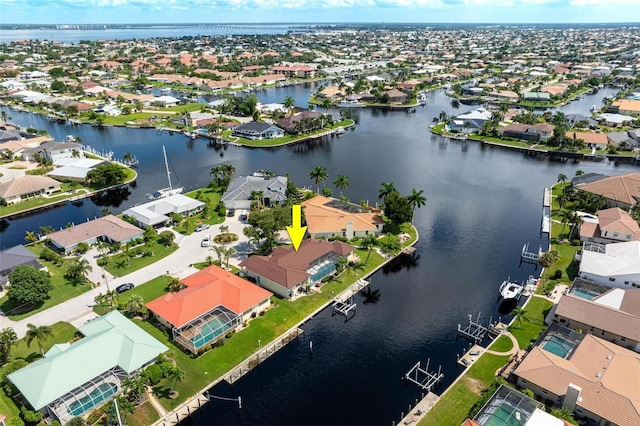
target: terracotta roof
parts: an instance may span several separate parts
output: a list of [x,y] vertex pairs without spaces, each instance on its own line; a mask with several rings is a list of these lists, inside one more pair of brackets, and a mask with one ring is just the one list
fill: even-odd
[[23,176],[1,184],[0,185],[0,197],[5,198],[33,193],[53,187],[59,187],[61,183],[53,179],[46,176],[30,175],[25,175]]
[[579,132],[567,131],[565,135],[568,139],[573,139],[575,134],[576,139],[582,139],[586,143],[606,145],[608,144],[608,140],[606,134],[601,133],[589,132]]
[[640,239],[640,228],[635,220],[628,213],[621,209],[616,207],[616,208],[607,209],[598,211],[598,219],[601,232],[604,231],[618,232],[622,234],[632,234],[632,239],[635,240]]
[[581,185],[579,189],[596,194],[601,195],[608,199],[618,201],[630,205],[634,205],[640,198],[640,173],[632,173],[628,174],[603,178],[594,182]]
[[309,234],[336,232],[341,232],[345,230],[347,221],[353,223],[353,227],[354,231],[364,231],[368,230],[373,231],[377,230],[377,225],[383,224],[383,220],[379,213],[352,213],[336,208],[325,205],[333,199],[319,195],[301,203],[307,225]]
[[250,256],[239,265],[253,273],[264,277],[284,287],[290,289],[307,279],[311,275],[305,271],[319,260],[331,253],[343,256],[349,255],[356,247],[337,241],[330,242],[323,240],[317,240],[309,239],[302,242],[297,252],[293,247],[276,247],[270,256]]
[[577,405],[619,426],[631,426],[640,424],[640,354],[587,334],[569,359],[564,359],[537,346],[533,348],[529,354],[515,371],[516,375],[557,395],[565,395],[569,384],[578,385],[582,390]]
[[68,247],[76,244],[80,242],[103,236],[107,237],[113,241],[122,242],[139,235],[142,235],[144,231],[136,226],[129,223],[112,215],[108,215],[91,221],[60,230],[47,236],[60,247]]
[[[558,303],[555,313],[558,316],[592,326],[601,330],[605,330],[614,334],[635,340],[640,342],[640,316],[636,315],[599,303],[595,300],[590,300],[569,294],[561,297]],[[615,289],[618,291],[625,291],[625,299],[627,292],[633,292],[640,293],[639,289],[627,289],[629,290]],[[586,332],[589,330],[582,330]]]
[[169,293],[150,302],[145,306],[150,310],[176,327],[180,327],[221,305],[239,315],[245,312],[271,297],[272,293],[214,265],[212,265],[181,280],[186,288],[176,293]]

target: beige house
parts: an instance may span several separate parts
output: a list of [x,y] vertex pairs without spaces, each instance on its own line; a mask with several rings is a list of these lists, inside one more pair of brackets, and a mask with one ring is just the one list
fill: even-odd
[[538,345],[534,347],[516,369],[514,373],[519,387],[531,389],[537,397],[566,408],[580,419],[588,419],[592,425],[607,425],[630,426],[640,425],[640,354],[634,352],[594,336],[587,335],[579,342],[569,340],[554,333],[545,334]]
[[37,197],[44,195],[48,195],[61,190],[61,183],[47,176],[31,175],[26,175],[0,184],[0,198],[4,199],[9,204],[17,203],[26,199]]
[[125,243],[143,237],[144,231],[141,229],[113,215],[109,215],[91,221],[60,230],[46,236],[52,241],[53,245],[67,253],[72,252],[79,243],[84,242],[88,244],[93,244],[100,240],[112,243],[116,242],[121,243]]
[[350,239],[357,237],[364,237],[370,234],[379,235],[382,231],[384,222],[380,214],[364,208],[360,206],[335,199],[318,195],[301,203],[301,207],[308,227],[307,231],[311,237],[315,239],[320,238],[343,237]]
[[584,242],[593,242],[605,244],[615,242],[635,241],[640,240],[640,227],[636,221],[626,211],[616,207],[598,211],[596,220],[592,221],[584,221],[580,227],[580,240]]
[[587,183],[577,186],[577,189],[595,194],[600,195],[606,198],[610,207],[619,207],[624,210],[627,210],[634,205],[640,200],[640,173],[630,173],[628,174],[606,177],[590,183]]

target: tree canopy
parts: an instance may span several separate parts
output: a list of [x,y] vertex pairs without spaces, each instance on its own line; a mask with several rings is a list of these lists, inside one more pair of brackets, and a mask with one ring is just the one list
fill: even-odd
[[412,206],[409,200],[405,197],[401,196],[399,192],[395,191],[392,191],[387,194],[384,200],[384,215],[390,220],[393,225],[399,225],[406,222],[410,222],[412,218],[413,212]]
[[11,284],[8,291],[8,298],[13,301],[19,304],[36,303],[41,302],[47,299],[49,291],[52,289],[51,278],[48,273],[29,266],[24,265],[16,267],[9,275],[8,278]]
[[123,183],[127,175],[124,168],[115,164],[109,164],[105,165],[103,164],[88,172],[86,178],[89,183],[101,186],[109,186]]

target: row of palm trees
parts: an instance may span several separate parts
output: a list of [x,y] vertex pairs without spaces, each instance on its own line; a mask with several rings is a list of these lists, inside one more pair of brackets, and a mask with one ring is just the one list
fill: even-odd
[[[51,327],[45,325],[39,326],[29,323],[27,325],[26,342],[28,348],[34,340],[37,344],[41,354],[44,358],[44,342],[54,335]],[[0,362],[4,365],[9,361],[11,348],[18,342],[18,338],[13,328],[10,327],[0,330]]]
[[[309,173],[310,178],[315,181],[316,187],[316,193],[320,194],[319,193],[319,185],[328,179],[329,177],[326,167],[320,166],[315,166]],[[350,186],[350,182],[348,177],[344,175],[337,175],[333,182],[334,185],[340,189],[340,196],[342,196],[343,190]]]

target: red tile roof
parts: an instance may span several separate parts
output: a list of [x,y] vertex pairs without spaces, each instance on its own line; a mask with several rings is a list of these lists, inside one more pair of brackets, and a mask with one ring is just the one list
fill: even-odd
[[270,297],[272,293],[214,265],[212,265],[181,280],[186,288],[176,293],[169,293],[150,302],[145,306],[150,310],[176,327],[180,327],[221,305],[238,314],[242,314]]

